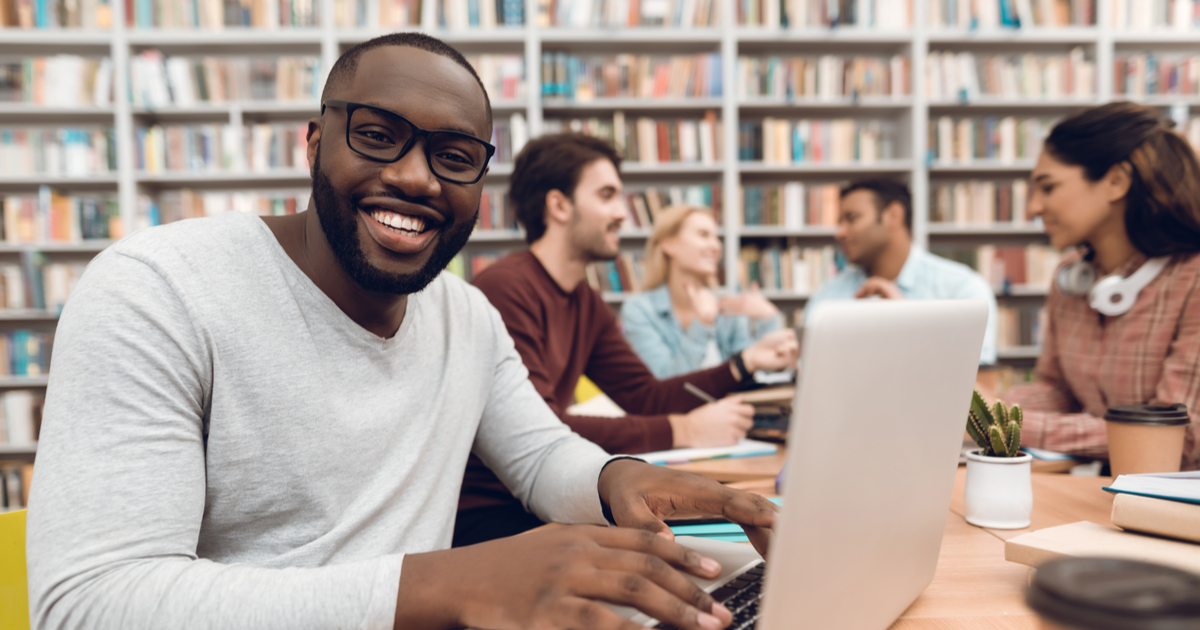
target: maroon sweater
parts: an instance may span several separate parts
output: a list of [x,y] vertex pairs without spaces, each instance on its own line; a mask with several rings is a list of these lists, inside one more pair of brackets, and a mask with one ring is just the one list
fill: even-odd
[[[498,310],[528,370],[530,381],[555,413],[576,432],[612,453],[636,453],[668,449],[674,444],[667,413],[686,413],[703,403],[682,387],[686,381],[719,398],[737,387],[728,364],[659,382],[626,342],[620,330],[617,317],[596,291],[583,281],[572,292],[563,291],[531,252],[524,251],[508,255],[479,274],[473,282]],[[518,502],[489,470],[473,455],[468,463],[459,505],[460,510]],[[630,415],[618,419],[569,415],[565,411],[574,401],[574,389],[581,375],[585,375]]]

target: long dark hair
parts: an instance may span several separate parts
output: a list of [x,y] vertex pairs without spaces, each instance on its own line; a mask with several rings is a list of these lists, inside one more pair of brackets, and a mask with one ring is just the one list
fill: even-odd
[[1130,240],[1139,251],[1151,258],[1200,251],[1200,166],[1195,152],[1183,137],[1171,129],[1174,124],[1153,108],[1127,102],[1115,102],[1087,110],[1059,122],[1045,140],[1045,149],[1060,162],[1083,167],[1089,181],[1098,181],[1115,165],[1127,162],[1130,166],[1131,185],[1126,196],[1125,225]]

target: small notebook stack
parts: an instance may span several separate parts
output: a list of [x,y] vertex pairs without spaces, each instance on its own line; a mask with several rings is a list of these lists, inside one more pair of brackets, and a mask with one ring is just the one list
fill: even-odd
[[1122,529],[1200,543],[1200,471],[1179,473],[1162,473],[1119,476],[1106,490],[1115,493],[1112,516],[1113,523]]

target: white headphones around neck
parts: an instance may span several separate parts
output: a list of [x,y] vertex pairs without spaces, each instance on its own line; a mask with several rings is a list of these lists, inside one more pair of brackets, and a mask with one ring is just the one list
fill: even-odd
[[1056,284],[1063,295],[1076,296],[1087,296],[1089,305],[1095,310],[1106,316],[1120,316],[1131,310],[1140,292],[1161,273],[1169,261],[1171,257],[1161,257],[1149,259],[1136,271],[1128,277],[1122,277],[1114,274],[1098,279],[1096,269],[1089,254],[1082,259],[1060,269],[1056,276]]

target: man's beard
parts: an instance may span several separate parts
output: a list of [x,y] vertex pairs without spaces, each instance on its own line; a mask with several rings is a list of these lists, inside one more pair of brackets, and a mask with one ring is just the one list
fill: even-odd
[[405,274],[388,273],[370,264],[363,253],[357,230],[356,216],[358,209],[349,197],[338,194],[320,168],[320,155],[318,150],[313,171],[313,195],[318,217],[328,243],[343,269],[364,290],[383,293],[410,294],[418,292],[428,286],[459,252],[468,240],[479,212],[478,207],[470,222],[460,224],[451,217],[442,217],[446,220],[440,227],[441,234],[426,264],[417,272]]
[[615,250],[610,250],[607,241],[608,227],[611,227],[611,223],[603,230],[584,232],[580,225],[580,216],[577,209],[573,213],[570,225],[570,238],[573,249],[582,254],[585,259],[592,261],[606,261],[615,259],[620,253],[619,247]]

